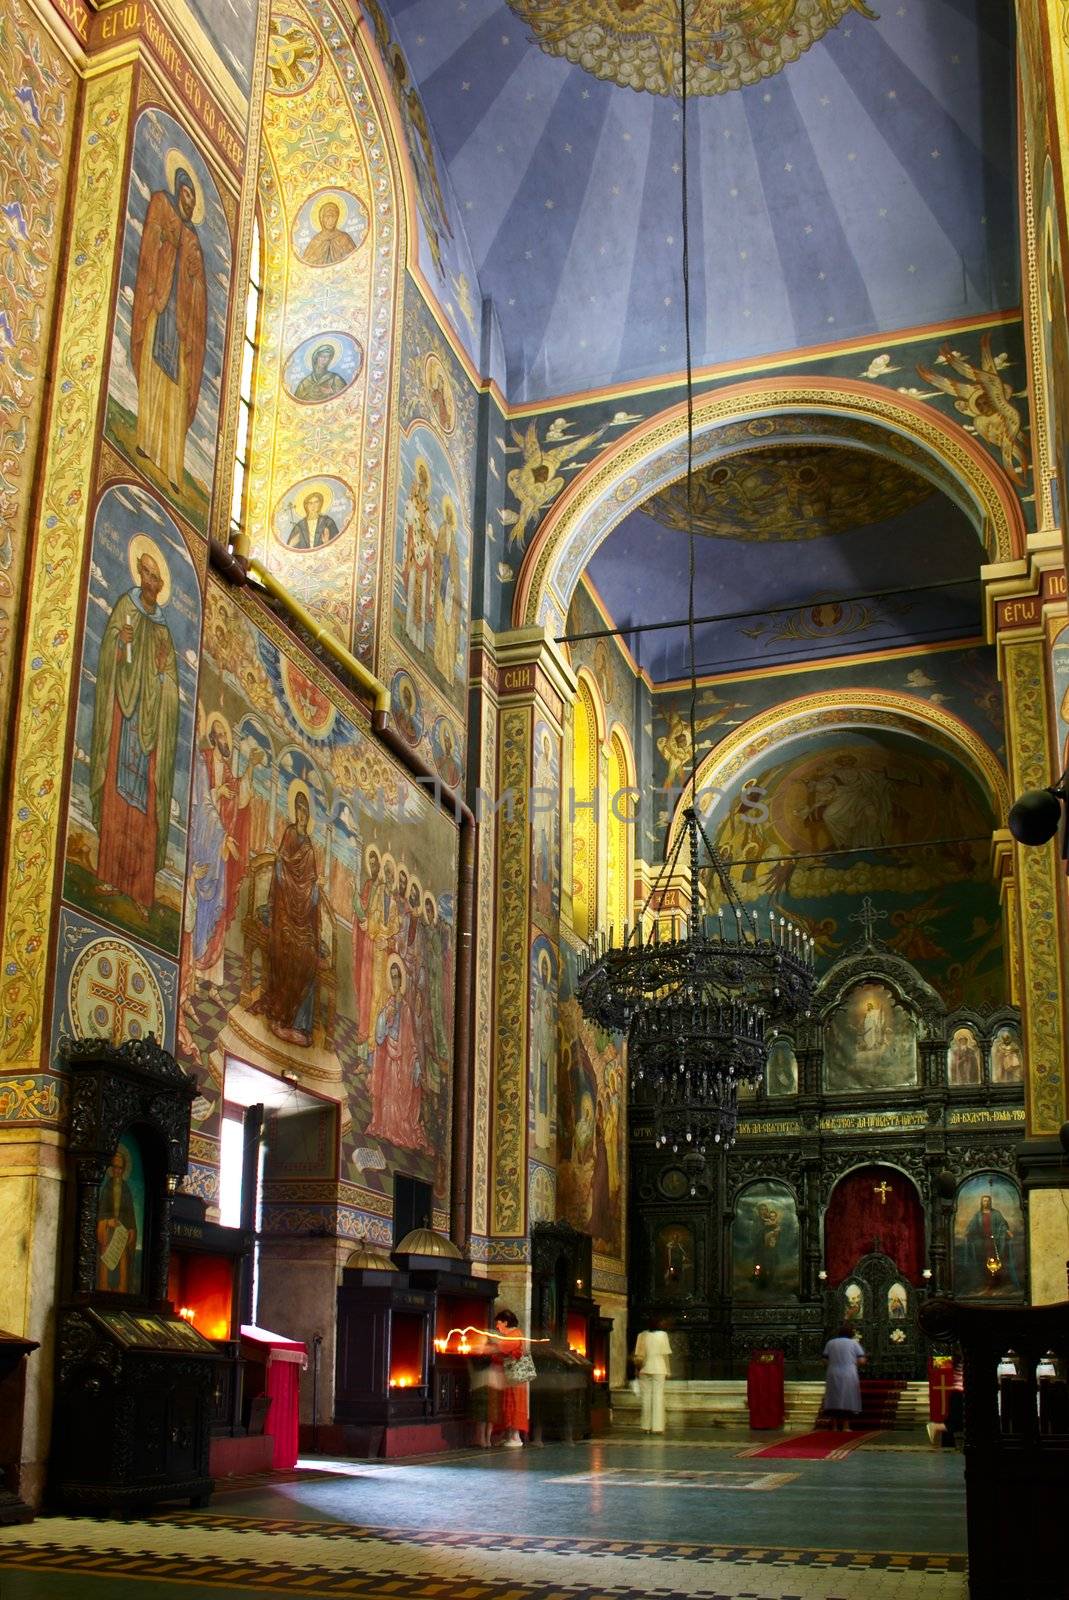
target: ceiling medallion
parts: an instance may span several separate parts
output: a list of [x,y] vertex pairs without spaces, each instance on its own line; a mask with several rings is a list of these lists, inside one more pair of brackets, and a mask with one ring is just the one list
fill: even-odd
[[[512,10],[530,27],[539,45],[549,54],[567,59],[595,76],[637,90],[666,95],[679,95],[681,74],[679,0],[507,0]],[[877,14],[862,0],[687,0],[688,60],[688,94],[715,95],[773,76],[798,58],[851,10],[875,21]]]

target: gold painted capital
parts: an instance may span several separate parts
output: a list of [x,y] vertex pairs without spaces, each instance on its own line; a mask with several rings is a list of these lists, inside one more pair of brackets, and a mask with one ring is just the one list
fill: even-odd
[[563,704],[571,704],[578,695],[578,677],[569,664],[562,648],[543,627],[531,626],[498,634],[495,639],[499,689],[504,697],[535,698],[548,687]]

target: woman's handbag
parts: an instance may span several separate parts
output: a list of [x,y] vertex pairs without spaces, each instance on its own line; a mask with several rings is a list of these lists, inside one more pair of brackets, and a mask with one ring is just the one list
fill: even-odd
[[505,1380],[507,1386],[518,1386],[534,1380],[537,1375],[537,1370],[534,1362],[528,1351],[515,1358],[506,1358],[503,1363],[503,1369]]

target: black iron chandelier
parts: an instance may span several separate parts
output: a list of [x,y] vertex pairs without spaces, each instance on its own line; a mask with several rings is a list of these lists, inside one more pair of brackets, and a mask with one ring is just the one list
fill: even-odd
[[[761,1083],[775,1029],[809,1007],[815,985],[813,938],[785,918],[767,914],[762,928],[757,910],[746,913],[729,877],[728,863],[708,838],[695,803],[697,788],[695,621],[695,535],[693,521],[694,418],[690,307],[687,148],[687,0],[680,0],[681,71],[683,284],[687,411],[687,498],[689,529],[690,795],[673,848],[656,877],[635,927],[622,929],[620,945],[599,935],[581,959],[576,992],[584,1016],[604,1029],[627,1033],[632,1100],[653,1106],[655,1142],[678,1153],[702,1157],[734,1143],[738,1116],[738,1090]],[[680,937],[659,937],[666,891],[680,882],[676,871],[686,844],[689,903],[685,930]],[[653,906],[653,936],[644,939],[643,927]]]

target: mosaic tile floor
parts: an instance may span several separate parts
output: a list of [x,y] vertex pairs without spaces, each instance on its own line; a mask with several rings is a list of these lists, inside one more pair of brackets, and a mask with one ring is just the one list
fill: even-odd
[[739,1431],[733,1439],[609,1440],[506,1454],[476,1452],[404,1462],[309,1462],[309,1470],[266,1481],[230,1480],[206,1511],[175,1510],[128,1522],[44,1516],[25,1528],[0,1529],[0,1600],[217,1600],[237,1594],[356,1596],[363,1600],[634,1600],[649,1594],[673,1600],[965,1600],[962,1458],[917,1448],[882,1454],[862,1448],[845,1460],[738,1466],[722,1451],[758,1437]]

